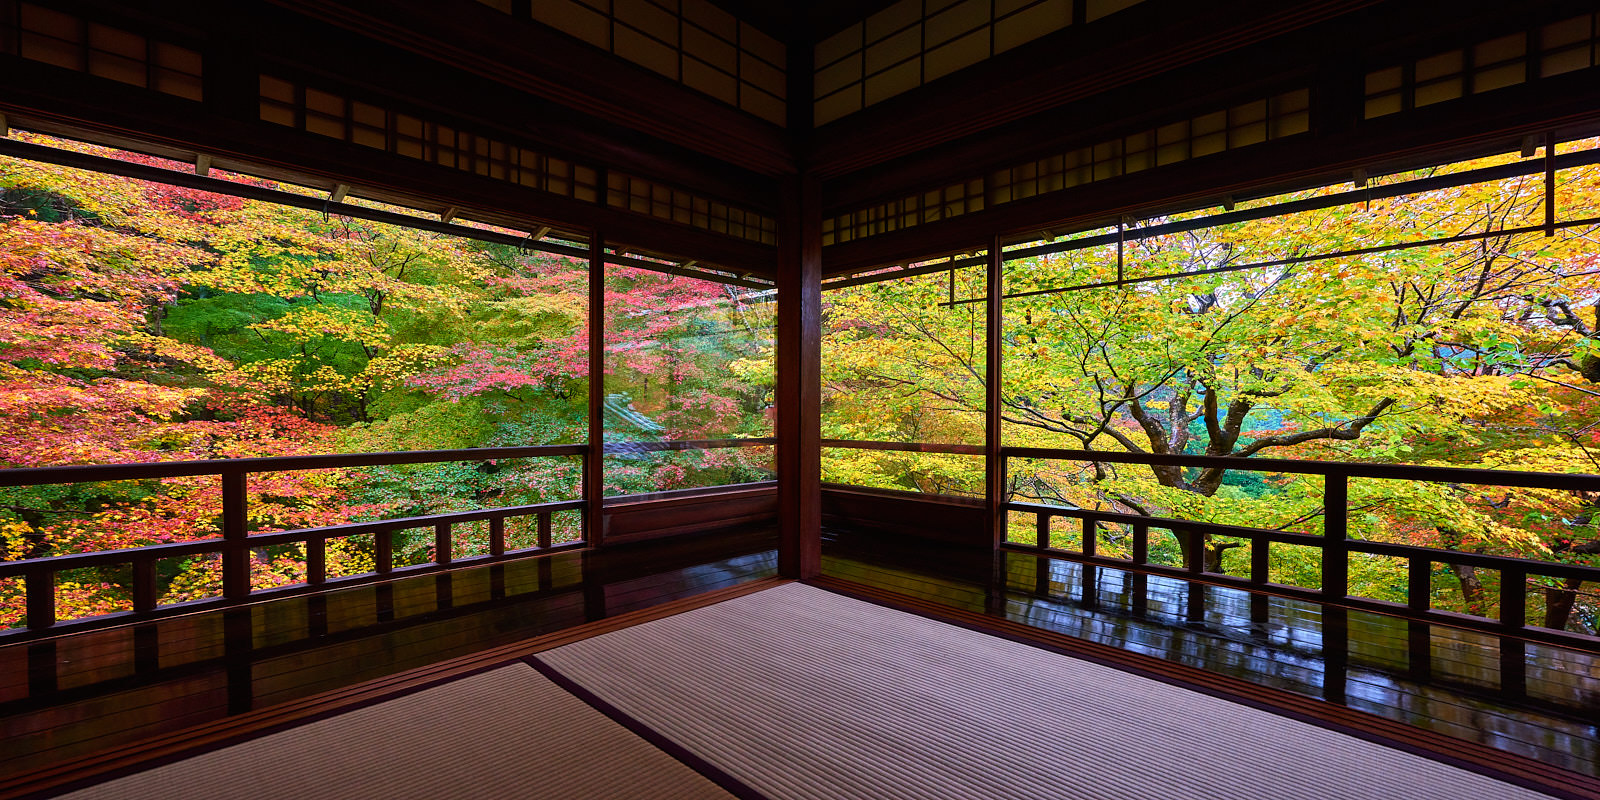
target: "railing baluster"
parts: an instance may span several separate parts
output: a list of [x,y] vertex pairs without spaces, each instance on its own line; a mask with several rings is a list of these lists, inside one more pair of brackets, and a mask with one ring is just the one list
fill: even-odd
[[[1269,582],[1270,572],[1270,552],[1271,542],[1267,539],[1259,537],[1251,539],[1250,566],[1249,580],[1251,585],[1263,587]],[[1250,596],[1251,617],[1252,623],[1265,624],[1270,620],[1270,603],[1267,595],[1253,591]]]
[[30,629],[39,630],[53,626],[56,622],[55,574],[51,569],[30,569],[25,576],[26,608],[27,624]]
[[545,549],[551,548],[553,543],[552,522],[552,515],[548,512],[542,512],[537,516],[538,536],[538,547]]
[[1322,556],[1322,590],[1324,594],[1336,597],[1348,597],[1348,476],[1330,472],[1325,479],[1324,518],[1324,542]]
[[1418,620],[1407,620],[1407,675],[1414,680],[1425,681],[1431,677],[1432,627],[1429,623]]
[[1149,575],[1142,572],[1133,573],[1130,591],[1132,612],[1137,617],[1143,617],[1148,614],[1149,606]]
[[157,607],[156,567],[155,559],[150,557],[137,557],[132,564],[133,580],[133,610],[137,612],[151,611]]
[[146,674],[156,671],[160,668],[160,642],[159,629],[155,624],[147,624],[135,625],[133,630],[134,636],[134,669],[136,674]]
[[1082,519],[1081,534],[1081,553],[1086,556],[1095,556],[1097,551],[1097,524],[1093,519],[1086,517]]
[[1426,559],[1413,557],[1408,560],[1408,577],[1407,602],[1409,609],[1415,612],[1425,612],[1431,609],[1431,597],[1432,589],[1431,582],[1432,562]]
[[1501,571],[1500,600],[1500,621],[1503,626],[1510,628],[1521,628],[1526,626],[1526,594],[1528,574],[1525,570],[1508,566]]
[[448,609],[454,606],[453,573],[449,571],[444,571],[434,575],[436,595],[435,599],[438,609]]
[[506,595],[505,568],[504,564],[493,564],[490,568],[490,597],[495,600],[504,599]]
[[221,474],[222,488],[222,532],[225,544],[222,554],[223,582],[224,597],[231,599],[242,599],[250,594],[251,556],[248,544],[248,515],[247,472],[234,468],[225,468]]
[[1051,533],[1050,528],[1052,516],[1041,513],[1036,516],[1036,545],[1040,548],[1050,548]]
[[503,556],[506,550],[505,521],[504,517],[497,516],[489,519],[490,529],[490,554],[496,557]]
[[[1261,584],[1271,584],[1270,557],[1273,543],[1321,548],[1321,587],[1315,590],[1273,585],[1272,594],[1326,604],[1330,608],[1389,614],[1409,619],[1411,671],[1426,675],[1429,671],[1430,626],[1438,623],[1539,643],[1574,643],[1573,634],[1528,622],[1528,582],[1531,576],[1569,581],[1600,581],[1600,569],[1587,566],[1445,550],[1417,545],[1364,540],[1351,537],[1349,513],[1352,478],[1486,484],[1504,487],[1588,490],[1600,484],[1598,476],[1437,467],[1290,460],[1254,459],[1242,466],[1235,459],[1204,456],[1113,453],[1045,448],[1004,447],[1001,458],[1032,458],[1201,467],[1225,464],[1231,469],[1324,476],[1324,531],[1321,535],[1154,517],[1110,511],[1092,512],[1095,521],[1129,525],[1133,531],[1132,560],[1138,571],[1182,579],[1205,570],[1203,540],[1207,535],[1250,538],[1252,545],[1250,578],[1206,572],[1206,583],[1252,591],[1251,614],[1255,621],[1265,621],[1268,595],[1261,594]],[[1437,563],[1501,571],[1498,619],[1440,614],[1432,606],[1432,572]],[[1405,607],[1399,608],[1388,602],[1350,594],[1351,557],[1353,553],[1404,559],[1408,570]],[[1148,529],[1153,525],[1170,532],[1185,548],[1185,563],[1177,566],[1150,563]],[[1033,513],[1042,524],[1051,516],[1083,517],[1083,509],[1008,501],[1008,513]],[[1203,590],[1198,589],[1189,596],[1191,620],[1201,619]],[[1069,553],[1053,553],[1050,557],[1092,563],[1100,558],[1090,551],[1081,559]],[[1035,545],[1002,541],[1001,550],[1035,552]],[[1506,663],[1514,667],[1522,663],[1510,656]],[[1136,613],[1141,602],[1134,596]]]
[[1207,585],[1196,582],[1188,582],[1185,588],[1186,598],[1186,622],[1190,623],[1203,624],[1206,620],[1206,601],[1208,594]]
[[1503,697],[1514,698],[1527,696],[1527,660],[1528,646],[1526,642],[1512,637],[1501,637],[1499,641],[1500,692]]
[[443,565],[452,562],[452,526],[448,523],[440,523],[435,526],[435,563]]
[[391,528],[374,532],[375,550],[375,571],[380,574],[387,574],[393,572],[393,538],[394,532]]
[[1099,603],[1099,567],[1091,564],[1081,564],[1080,569],[1081,604],[1086,607],[1096,607]]
[[42,641],[32,642],[26,645],[28,695],[32,698],[40,698],[59,691],[59,669],[58,640],[48,639]]
[[319,585],[326,582],[326,538],[319,536],[314,536],[306,541],[307,573],[307,583],[311,585]]

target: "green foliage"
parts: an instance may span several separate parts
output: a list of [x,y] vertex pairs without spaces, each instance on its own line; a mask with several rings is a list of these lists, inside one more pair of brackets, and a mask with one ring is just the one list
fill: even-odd
[[[1146,220],[1129,232],[1124,252],[1107,245],[1006,261],[1002,282],[1008,294],[1206,270],[1231,270],[1015,298],[1003,303],[1003,444],[1144,453],[1428,464],[1568,472],[1596,472],[1600,334],[1600,269],[1592,229],[1519,235],[1297,262],[1299,257],[1528,225],[1542,218],[1543,191],[1536,180],[1519,178],[1154,236],[1137,229],[1212,212]],[[987,279],[980,267],[842,289],[826,296],[823,435],[830,438],[978,444],[983,440],[985,340],[982,312]],[[1007,490],[1017,498],[1073,507],[1320,534],[1324,528],[1322,479],[1304,474],[1012,459]],[[1594,538],[1595,500],[1586,493],[1499,489],[1404,481],[1356,481],[1350,488],[1350,532],[1354,537],[1531,558],[1596,563],[1577,546]],[[824,470],[830,479],[941,493],[983,486],[982,465],[974,458],[960,482],[935,459],[916,454],[829,450]],[[1405,568],[1391,560],[1355,555],[1349,567],[1354,593],[1395,601],[1404,593]],[[1315,587],[1322,577],[1317,549],[1273,545],[1269,580]],[[1559,206],[1575,217],[1595,214],[1600,169],[1564,170],[1557,185]],[[1205,536],[1206,569],[1248,575],[1250,548],[1226,537]],[[1151,555],[1161,563],[1183,563],[1183,544],[1170,532],[1152,530]],[[1470,611],[1484,607],[1470,575],[1450,576],[1465,587],[1441,607]],[[1032,542],[1031,525],[1012,522],[1011,537]],[[1336,186],[1269,201],[1319,196]],[[1237,269],[1261,261],[1279,266]]]
[[[12,159],[0,159],[0,467],[555,444],[583,440],[587,429],[587,263],[459,238]],[[770,434],[771,303],[709,283],[621,268],[614,272],[618,302],[608,305],[608,368],[654,432],[673,438]],[[249,528],[264,531],[578,498],[580,460],[568,457],[251,474]],[[215,537],[222,505],[215,478],[157,480],[0,490],[0,544],[9,560]],[[611,487],[630,493],[771,478],[768,449],[669,454],[619,464]],[[58,605],[66,618],[126,609],[131,604],[131,573],[126,567],[64,573]],[[214,556],[163,560],[157,570],[163,603],[219,594],[221,565]],[[251,583],[262,588],[305,580],[304,548],[293,545],[256,551]],[[355,574],[372,569],[375,540],[359,535],[328,542],[329,575]],[[426,528],[393,533],[397,564],[431,560],[434,531]],[[20,585],[0,584],[0,625],[22,620]],[[487,552],[487,526],[462,525],[463,551]],[[158,160],[35,136],[48,144],[150,163]],[[516,520],[506,526],[513,546],[531,546],[537,533]],[[571,514],[561,516],[558,539],[577,536]]]

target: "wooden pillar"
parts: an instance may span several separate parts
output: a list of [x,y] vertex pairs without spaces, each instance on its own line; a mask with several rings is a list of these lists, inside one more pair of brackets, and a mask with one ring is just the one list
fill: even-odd
[[990,241],[987,271],[985,405],[986,504],[989,512],[993,547],[997,548],[1006,540],[1007,514],[1004,508],[1006,475],[1005,462],[1001,455],[1001,405],[1003,306],[1003,257],[1000,237],[996,236]]
[[819,184],[814,177],[802,174],[785,181],[779,227],[777,276],[778,300],[776,375],[777,421],[777,470],[780,526],[779,575],[791,578],[810,578],[820,574],[821,558],[820,406],[821,274],[821,224]]
[[588,437],[588,451],[584,454],[583,497],[586,503],[584,521],[584,535],[587,545],[593,547],[603,545],[605,538],[603,510],[604,490],[603,484],[605,360],[605,246],[603,237],[597,230],[591,237],[589,252],[588,297]]

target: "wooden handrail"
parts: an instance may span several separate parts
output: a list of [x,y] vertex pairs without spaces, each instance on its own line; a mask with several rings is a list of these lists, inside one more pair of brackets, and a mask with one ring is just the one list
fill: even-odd
[[[1600,490],[1600,475],[1510,471],[1470,468],[1096,451],[1030,447],[1004,447],[1001,457],[1212,468],[1325,476],[1324,533],[1320,535],[1180,519],[1011,501],[1003,503],[1004,510],[1035,514],[1038,540],[1032,545],[1006,543],[1005,547],[1099,565],[1131,569],[1255,591],[1271,586],[1274,593],[1501,635],[1510,635],[1600,653],[1600,638],[1527,625],[1527,580],[1535,576],[1600,582],[1600,568],[1580,565],[1349,538],[1348,529],[1348,482],[1352,477],[1567,490]],[[1497,570],[1502,574],[1499,620],[1442,612],[1431,607],[1431,568],[1435,563]],[[1349,595],[1349,555],[1352,551],[1407,560],[1407,603],[1395,604]],[[1272,543],[1316,547],[1323,553],[1320,590],[1269,585],[1266,572]],[[1252,545],[1250,577],[1244,578],[1206,571],[1200,539],[1207,534],[1248,539]],[[1096,553],[1092,540],[1097,523],[1127,524],[1133,534],[1133,559],[1107,558]],[[1166,529],[1190,539],[1181,568],[1148,563],[1150,528]],[[1082,519],[1084,540],[1080,554],[1051,547],[1049,521],[1053,516]]]
[[0,487],[10,487],[223,474],[228,471],[267,472],[427,463],[582,455],[589,450],[586,444],[555,445],[321,455],[265,457],[95,465],[0,469]]
[[843,448],[868,450],[965,455],[985,455],[984,447],[977,445],[931,443],[915,443],[857,440],[823,439],[820,444],[824,448]]
[[[132,565],[135,619],[149,616],[158,609],[155,574],[157,560],[215,553],[222,556],[223,605],[240,604],[286,588],[252,591],[250,584],[251,551],[265,546],[306,543],[308,585],[326,584],[326,540],[373,533],[377,547],[374,579],[395,574],[391,534],[399,530],[433,527],[437,543],[449,544],[452,525],[486,520],[490,522],[490,560],[502,560],[525,551],[506,552],[503,520],[512,517],[537,516],[540,550],[550,550],[550,515],[565,510],[587,511],[584,499],[399,518],[257,534],[248,532],[248,476],[252,473],[458,461],[573,456],[589,453],[588,444],[563,445],[252,458],[14,469],[0,470],[0,486],[30,486],[117,480],[142,480],[182,476],[217,475],[222,480],[221,536],[195,541],[0,562],[0,578],[22,578],[25,598],[26,630],[0,631],[0,639],[56,627],[55,576],[65,570]],[[431,565],[442,567],[453,562],[450,547],[436,547]]]
[[[1160,529],[1180,528],[1207,534],[1310,547],[1324,547],[1326,538],[1322,535],[1159,517],[1030,503],[1008,502],[1005,509],[1047,517],[1066,517]],[[1531,575],[1600,581],[1600,568],[1532,559],[1456,551],[1413,545],[1357,539],[1349,539],[1345,546],[1349,551],[1409,559],[1416,558],[1496,570],[1521,570]]]
[[[525,516],[544,516],[555,512],[583,509],[584,501],[576,500],[379,520],[320,527],[251,534],[245,540],[251,548],[299,543],[373,533],[384,533],[412,529]],[[59,571],[74,569],[109,566],[131,563],[137,559],[163,559],[226,551],[228,539],[215,537],[193,541],[168,543],[105,551],[97,551],[0,562],[0,578],[18,577],[35,570]]]
[[603,446],[603,453],[607,455],[629,453],[740,448],[776,445],[777,441],[775,437],[747,437],[703,440],[664,440],[660,441],[608,442]]
[[1350,478],[1364,478],[1490,485],[1508,487],[1600,491],[1600,474],[1555,473],[1473,468],[1341,462],[1287,459],[1267,459],[1178,454],[1158,454],[1033,447],[1004,447],[1001,454],[1005,457],[1192,467],[1218,467],[1248,471],[1343,476]]

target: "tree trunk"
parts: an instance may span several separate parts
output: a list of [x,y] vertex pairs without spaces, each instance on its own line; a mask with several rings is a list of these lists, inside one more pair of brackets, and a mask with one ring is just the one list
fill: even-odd
[[1561,588],[1545,587],[1546,605],[1544,627],[1556,630],[1565,630],[1569,622],[1576,600],[1576,593],[1584,582],[1580,579],[1570,578],[1564,581]]
[[[1222,563],[1223,554],[1227,549],[1243,546],[1236,542],[1216,542],[1207,534],[1200,537],[1201,552],[1200,556],[1203,560],[1203,570],[1207,572],[1225,574]],[[1183,560],[1183,567],[1187,568],[1193,561],[1195,554],[1191,552],[1191,536],[1187,530],[1175,527],[1170,530],[1177,541]]]
[[1205,541],[1206,549],[1205,571],[1223,574],[1227,574],[1222,564],[1223,554],[1227,549],[1244,546],[1237,542],[1215,542],[1208,536]]
[[1450,564],[1452,571],[1458,579],[1468,612],[1473,614],[1482,616],[1487,615],[1488,610],[1485,591],[1474,567],[1469,565]]

